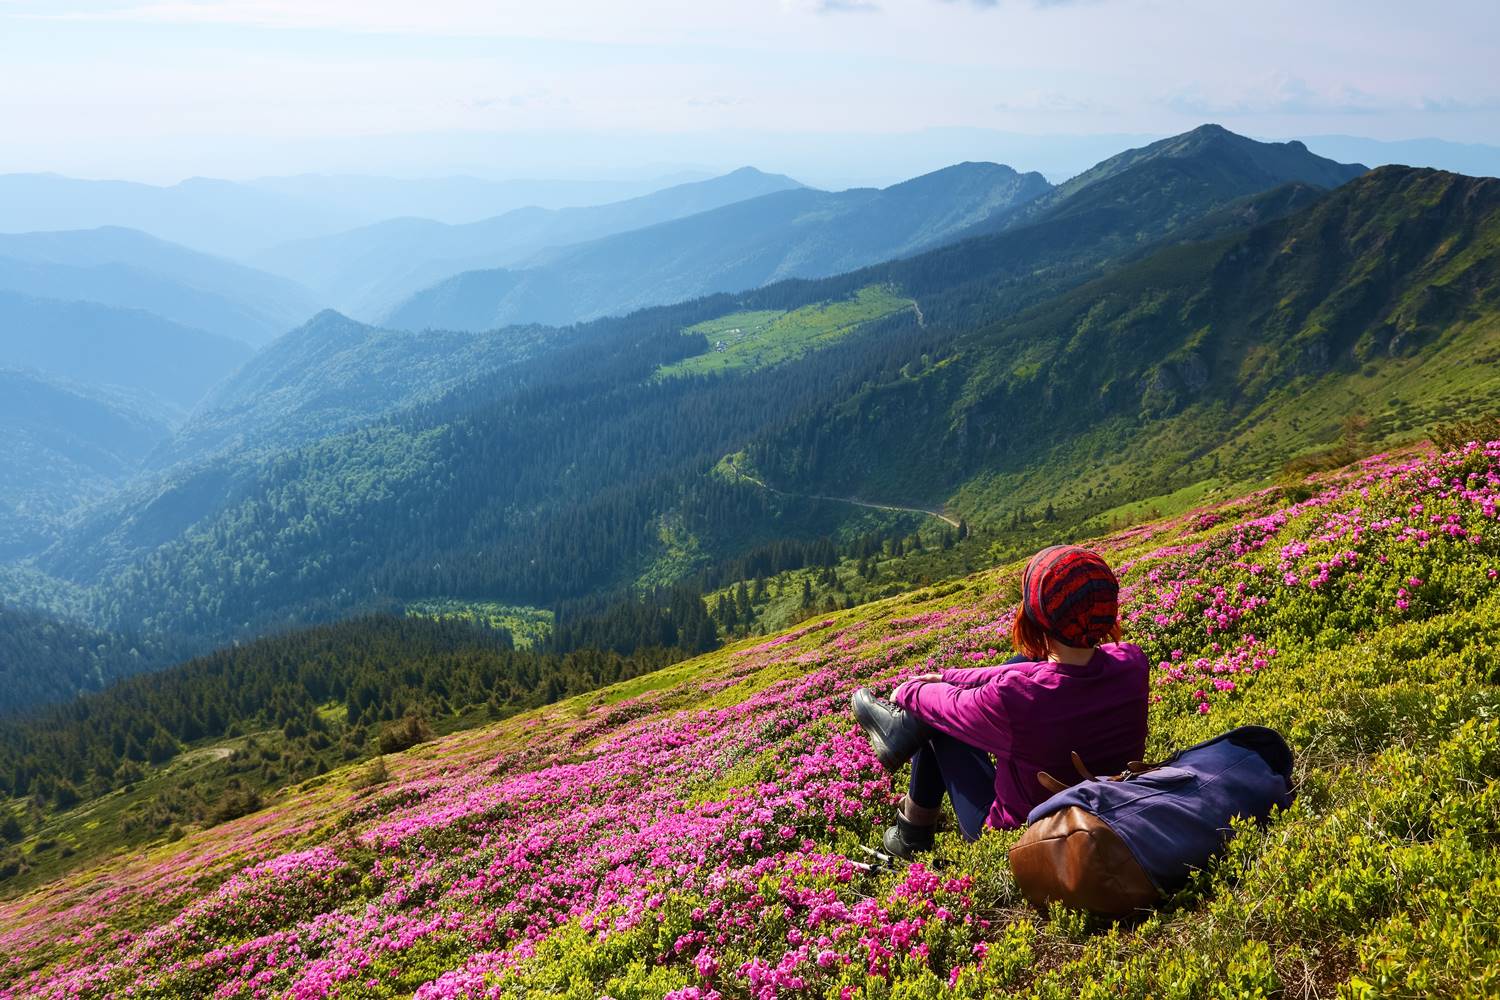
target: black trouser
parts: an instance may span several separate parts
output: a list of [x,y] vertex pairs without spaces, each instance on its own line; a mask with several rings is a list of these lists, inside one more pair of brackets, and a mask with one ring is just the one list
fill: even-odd
[[926,808],[940,807],[945,791],[951,801],[963,836],[970,840],[978,839],[995,799],[995,765],[989,754],[946,734],[938,733],[912,757],[908,796],[914,805]]

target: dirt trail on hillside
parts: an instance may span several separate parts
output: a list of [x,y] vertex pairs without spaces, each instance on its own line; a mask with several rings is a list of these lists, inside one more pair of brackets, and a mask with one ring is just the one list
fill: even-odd
[[745,472],[732,462],[729,467],[737,476],[775,494],[796,498],[811,499],[846,503],[872,509],[923,514],[939,519],[955,529],[961,527],[958,521],[938,510],[926,508],[872,502],[852,497],[835,496],[816,494],[797,494],[778,489]]

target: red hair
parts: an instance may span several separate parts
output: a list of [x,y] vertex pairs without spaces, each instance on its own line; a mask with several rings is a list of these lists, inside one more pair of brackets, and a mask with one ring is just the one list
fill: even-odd
[[1017,653],[1023,655],[1030,661],[1043,661],[1049,656],[1044,631],[1022,611],[1018,609],[1016,615],[1012,631],[1013,647]]
[[[1047,659],[1049,654],[1046,635],[1042,628],[1029,618],[1022,610],[1018,609],[1016,615],[1012,631],[1013,648],[1017,653],[1025,656],[1028,660],[1037,662]],[[1118,620],[1105,637],[1106,640],[1119,642],[1122,635]]]

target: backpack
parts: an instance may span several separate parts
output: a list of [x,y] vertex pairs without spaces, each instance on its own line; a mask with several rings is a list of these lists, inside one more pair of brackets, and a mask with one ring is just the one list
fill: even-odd
[[1053,901],[1108,916],[1121,916],[1156,903],[1185,884],[1191,871],[1202,867],[1224,847],[1232,818],[1252,817],[1263,824],[1274,807],[1289,808],[1293,798],[1291,787],[1292,753],[1284,739],[1273,729],[1246,725],[1181,751],[1157,765],[1132,764],[1118,777],[1094,780],[1075,753],[1073,763],[1085,780],[1068,788],[1044,773],[1038,776],[1044,785],[1059,791],[1029,812],[1027,830],[1008,853],[1017,887],[1034,906],[1043,909]]

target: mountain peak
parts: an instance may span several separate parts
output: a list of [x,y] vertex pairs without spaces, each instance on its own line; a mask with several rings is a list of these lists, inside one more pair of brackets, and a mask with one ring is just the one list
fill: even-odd
[[[675,189],[686,190],[696,186],[724,186],[730,184],[753,185],[758,189],[764,188],[766,194],[781,189],[805,187],[802,183],[784,174],[766,172],[754,166],[745,165],[723,174],[703,181],[680,185]],[[667,191],[675,190],[669,187]]]
[[1198,126],[1183,135],[1212,135],[1240,137],[1238,134],[1217,123],[1210,122]]
[[1241,135],[1215,123],[1206,123],[1187,132],[1117,154],[1059,186],[1060,195],[1066,196],[1100,181],[1155,161],[1207,161],[1270,187],[1281,183],[1300,182],[1327,188],[1336,187],[1366,172],[1368,168],[1361,164],[1345,164],[1313,154],[1301,141],[1264,142]]
[[345,330],[351,328],[362,328],[364,324],[359,323],[333,308],[323,308],[295,330],[290,332],[302,334],[315,334],[325,331]]
[[1020,185],[1028,190],[1024,201],[1051,187],[1040,174],[1021,174],[1010,166],[987,161],[962,161],[891,185],[882,190],[887,193],[913,193],[935,190],[947,191],[968,186]]
[[293,344],[323,351],[337,349],[362,340],[374,329],[331,308],[324,308],[300,325],[284,334],[272,343],[284,345]]

